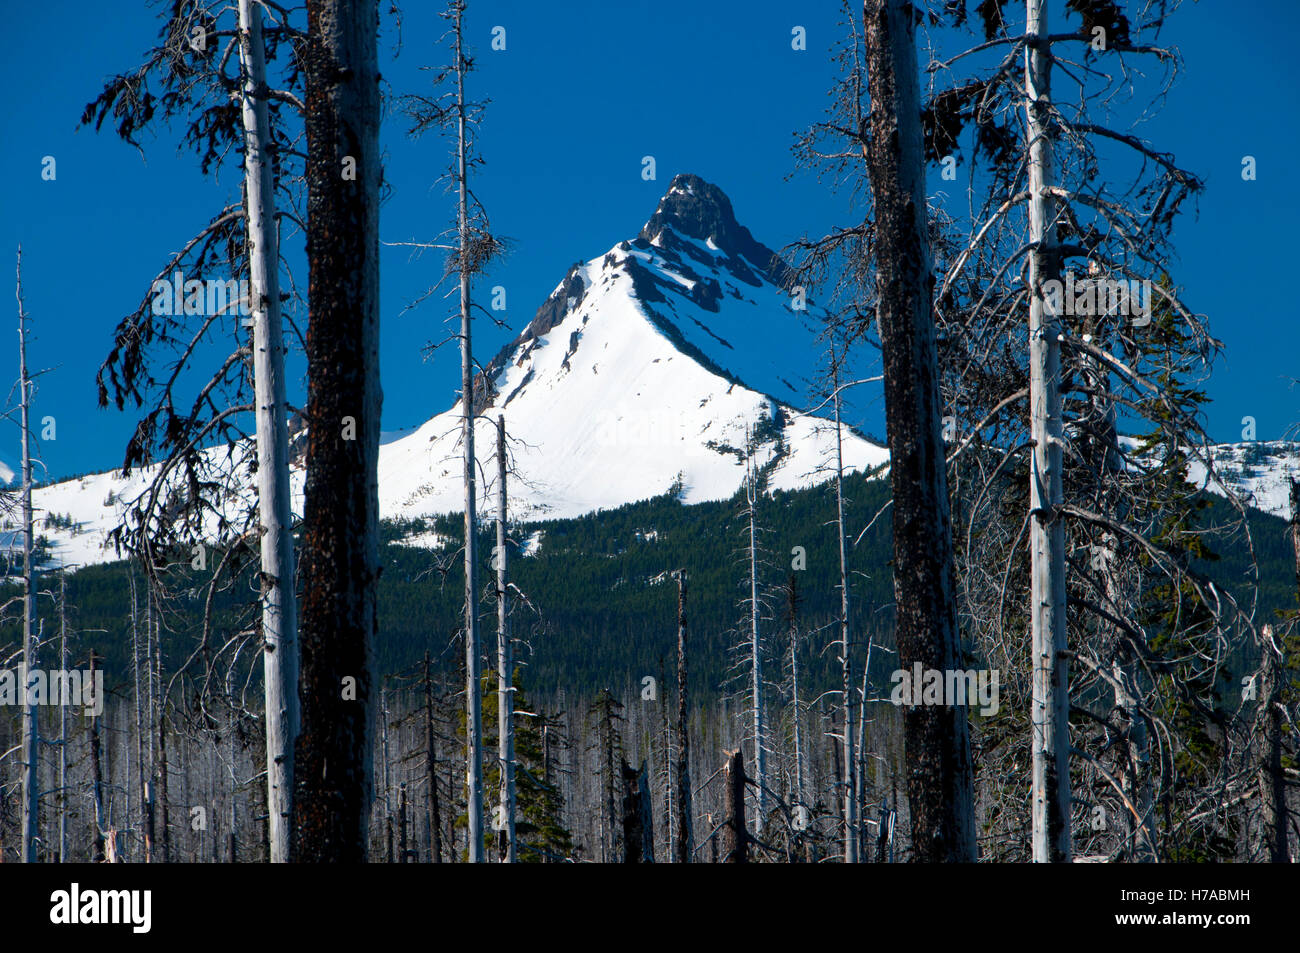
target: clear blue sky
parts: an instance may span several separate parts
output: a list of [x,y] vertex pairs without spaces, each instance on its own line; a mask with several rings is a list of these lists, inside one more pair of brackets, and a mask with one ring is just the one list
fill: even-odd
[[[552,4],[499,0],[471,4],[467,31],[479,54],[470,92],[492,99],[480,139],[487,161],[477,185],[498,232],[514,240],[514,252],[487,280],[507,287],[509,332],[481,325],[476,350],[484,360],[526,323],[572,262],[595,256],[636,233],[675,172],[692,171],[721,186],[732,197],[739,219],[772,247],[859,217],[847,202],[793,167],[792,135],[822,116],[833,71],[827,53],[836,36],[836,4],[708,0],[612,3],[577,0]],[[110,74],[135,66],[157,35],[153,4],[3,0],[9,42],[0,70],[5,147],[0,153],[0,246],[6,288],[12,289],[13,253],[23,242],[26,304],[36,323],[31,364],[54,369],[42,379],[35,413],[57,417],[57,440],[41,448],[52,476],[106,468],[118,463],[133,419],[95,405],[94,372],[110,348],[112,327],[140,299],[167,256],[239,190],[234,173],[213,182],[164,132],[138,153],[111,134],[75,129],[82,109]],[[1159,117],[1142,132],[1209,183],[1197,216],[1178,225],[1176,279],[1227,349],[1211,383],[1210,430],[1217,440],[1239,440],[1243,415],[1257,417],[1260,439],[1278,438],[1300,418],[1300,395],[1288,382],[1300,373],[1300,339],[1291,290],[1292,230],[1300,217],[1296,178],[1299,5],[1290,0],[1261,0],[1232,4],[1204,0],[1186,4],[1164,38],[1182,49],[1187,69]],[[455,354],[422,359],[423,345],[442,336],[447,307],[437,299],[399,317],[402,308],[438,276],[442,260],[387,247],[382,258],[384,429],[414,426],[450,405],[458,385]],[[399,119],[385,124],[386,176],[393,191],[381,213],[381,240],[428,240],[449,222],[453,204],[432,182],[446,164],[439,139],[411,142]],[[381,44],[381,71],[396,93],[426,89],[420,65],[443,62],[435,0],[406,0],[399,58],[390,17]],[[881,401],[873,400],[859,424],[883,434]],[[0,459],[16,458],[17,430],[0,431]],[[0,381],[17,375],[16,348],[0,355]],[[1241,181],[1241,158],[1257,157],[1258,181]],[[494,25],[507,27],[507,51],[489,50]],[[807,28],[808,51],[791,50],[791,27]],[[57,157],[57,181],[41,181],[41,158]],[[641,157],[657,159],[658,181],[641,180]],[[301,357],[295,360],[295,401],[302,396]],[[17,326],[11,291],[5,325]]]

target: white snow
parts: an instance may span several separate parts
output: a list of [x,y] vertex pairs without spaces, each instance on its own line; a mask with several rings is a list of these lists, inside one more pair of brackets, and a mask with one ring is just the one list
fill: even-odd
[[[768,427],[773,414],[781,414],[780,442],[771,433],[755,452],[761,466],[784,450],[771,475],[772,488],[788,490],[825,482],[834,447],[833,425],[797,410],[817,402],[806,382],[816,377],[821,356],[814,313],[791,311],[788,295],[766,280],[757,288],[735,276],[715,249],[695,241],[700,258],[683,258],[696,279],[681,274],[667,252],[615,248],[578,269],[586,293],[548,334],[515,350],[495,381],[498,397],[476,424],[476,447],[481,473],[494,475],[495,419],[504,413],[511,457],[510,518],[519,521],[577,516],[675,491],[687,503],[730,498],[741,485],[746,470],[738,452],[745,444],[747,429]],[[459,404],[416,427],[382,434],[379,452],[379,503],[383,518],[415,518],[462,511]],[[74,517],[77,531],[49,530],[57,561],[82,565],[116,558],[103,548],[105,536],[121,517],[124,502],[145,488],[147,473],[136,472],[128,481],[109,472],[36,490],[38,509]],[[888,451],[845,428],[845,467],[865,471],[885,464]],[[627,268],[629,254],[662,278],[669,303],[638,301]],[[728,380],[684,354],[646,312],[649,305],[693,347],[743,385]],[[701,279],[716,279],[722,292],[718,313],[698,306],[688,295]],[[493,477],[480,482],[480,514],[490,519],[497,494]],[[443,543],[432,533],[409,540],[414,545],[435,547]],[[295,508],[301,513],[302,472],[294,471]],[[525,555],[538,551],[539,536],[525,541]],[[252,504],[252,480],[242,502]]]
[[1204,464],[1194,460],[1189,467],[1189,481],[1200,487],[1208,487],[1211,492],[1226,496],[1228,489],[1235,493],[1246,503],[1260,510],[1285,519],[1290,518],[1289,478],[1300,479],[1300,444],[1286,441],[1267,442],[1257,441],[1214,446],[1214,476],[1210,477]]
[[530,557],[535,556],[541,551],[541,541],[545,532],[541,530],[535,530],[519,543],[519,552],[522,557]]

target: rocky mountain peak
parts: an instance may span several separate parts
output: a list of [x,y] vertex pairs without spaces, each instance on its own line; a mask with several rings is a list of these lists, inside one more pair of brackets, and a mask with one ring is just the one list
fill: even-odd
[[718,250],[731,257],[742,258],[779,286],[784,285],[788,269],[775,252],[755,239],[749,230],[737,221],[730,199],[720,188],[693,174],[683,173],[675,176],[654,213],[639,233],[639,239],[659,245],[670,244],[664,233],[669,230],[679,236],[713,244]]

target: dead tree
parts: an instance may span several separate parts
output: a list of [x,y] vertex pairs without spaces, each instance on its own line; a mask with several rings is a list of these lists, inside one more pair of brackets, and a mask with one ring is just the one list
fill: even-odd
[[748,644],[750,683],[749,687],[756,781],[756,829],[761,831],[766,817],[766,757],[765,686],[763,675],[763,657],[760,633],[760,606],[758,580],[758,553],[756,517],[757,504],[762,492],[753,459],[753,440],[747,433],[747,450],[745,487],[748,530],[747,558],[749,594],[748,607],[749,637]]
[[1295,580],[1298,600],[1300,600],[1300,481],[1292,477],[1289,481],[1289,491],[1290,519],[1289,526],[1293,549],[1295,564]]
[[[293,207],[303,154],[288,127],[301,116],[302,32],[287,21],[294,10],[255,1],[199,0],[165,6],[161,39],[139,67],[111,78],[80,120],[99,128],[109,119],[122,139],[139,147],[139,134],[161,120],[179,124],[182,141],[196,150],[204,173],[238,158],[244,187],[242,202],[223,208],[170,258],[141,304],[117,325],[113,349],[97,375],[100,405],[146,407],[125,450],[124,473],[141,468],[147,477],[143,489],[130,499],[110,540],[138,558],[152,587],[160,625],[173,600],[163,582],[170,575],[183,590],[195,587],[193,576],[177,568],[177,552],[196,553],[195,569],[206,571],[206,549],[218,541],[224,549],[218,568],[202,583],[210,595],[228,586],[261,553],[261,627],[237,625],[239,647],[226,658],[247,659],[244,643],[255,643],[260,633],[267,715],[267,777],[272,859],[287,858],[292,732],[298,700],[294,641],[294,576],[289,498],[278,221],[276,190],[287,196],[283,208]],[[172,685],[190,663],[210,664],[216,653],[211,644],[213,598],[206,599],[200,643],[156,698],[164,713],[151,719],[161,731]],[[192,402],[180,392],[214,343],[225,356],[201,372]],[[284,88],[273,88],[266,69],[285,48],[291,50]],[[207,689],[231,683],[206,671],[199,681]],[[189,289],[206,279],[208,298]],[[240,423],[252,415],[257,439]],[[248,296],[236,279],[247,273]],[[349,173],[336,163],[335,176]]]
[[466,78],[475,64],[465,47],[463,25],[465,0],[449,0],[440,17],[451,24],[443,39],[451,43],[452,63],[439,69],[438,82],[451,86],[435,97],[410,95],[403,98],[404,109],[411,120],[411,135],[418,135],[431,128],[440,128],[454,143],[450,176],[458,203],[452,243],[418,244],[422,248],[437,248],[450,253],[445,276],[456,275],[459,285],[458,334],[461,362],[460,414],[462,483],[464,492],[464,593],[463,624],[466,688],[466,756],[467,820],[470,862],[485,861],[483,821],[483,749],[480,674],[482,649],[478,609],[480,574],[477,532],[477,460],[475,448],[475,428],[481,396],[490,391],[490,382],[484,381],[481,391],[476,383],[472,343],[473,317],[472,281],[500,251],[500,245],[491,234],[485,212],[475,198],[470,182],[471,170],[481,161],[474,152],[474,131],[484,105],[466,99]]
[[722,848],[722,863],[748,863],[748,848],[749,836],[746,828],[745,811],[745,791],[746,779],[743,752],[738,749],[728,754],[724,775],[724,784],[726,807],[726,819],[723,825]]
[[[953,549],[932,303],[934,280],[928,235],[921,111],[912,4],[906,0],[864,0],[865,62],[871,106],[864,154],[873,198],[872,238],[877,272],[876,316],[881,342],[893,512],[893,562],[899,666],[944,672],[960,669]],[[966,710],[961,706],[910,706],[903,714],[913,848],[919,861],[974,861],[976,857],[972,770]]]
[[399,791],[398,825],[399,831],[399,863],[406,864],[409,859],[407,828],[407,797],[406,782],[400,782]]
[[850,630],[851,622],[851,599],[849,583],[847,531],[844,520],[843,464],[840,383],[840,368],[832,340],[830,356],[832,395],[835,430],[835,466],[836,530],[839,565],[840,613],[839,624],[840,636],[839,647],[841,674],[841,703],[844,715],[842,736],[844,772],[842,793],[844,825],[843,839],[845,863],[859,863],[859,780],[858,761],[854,737],[853,696],[855,690],[852,664]]
[[[93,839],[92,862],[97,863],[105,862],[106,857],[105,841],[106,825],[104,806],[104,786],[101,761],[101,751],[99,725],[100,717],[99,713],[92,713],[90,725],[90,752],[92,776],[91,783],[91,795],[93,807]],[[96,655],[93,649],[90,653],[88,666],[92,683],[96,669]]]
[[689,863],[693,862],[694,844],[692,794],[689,763],[687,641],[687,617],[686,613],[687,583],[685,570],[677,570],[674,574],[678,583],[677,642],[678,656],[677,679],[678,695],[677,720],[678,761],[677,780],[678,784],[677,807],[678,813],[676,855],[676,863]]
[[1028,121],[1029,261],[1029,379],[1030,437],[1033,443],[1029,506],[1031,570],[1030,608],[1032,684],[1032,849],[1035,862],[1071,861],[1067,653],[1064,525],[1056,515],[1063,502],[1062,477],[1063,422],[1060,386],[1059,314],[1044,289],[1048,281],[1059,281],[1060,268],[1057,250],[1053,138],[1051,127],[1051,50],[1043,38],[1048,34],[1045,0],[1027,0],[1025,83]]
[[[1038,861],[1069,861],[1078,845],[1138,858],[1210,838],[1219,816],[1202,805],[1227,800],[1226,787],[1245,783],[1240,772],[1209,770],[1179,798],[1196,835],[1171,820],[1173,791],[1190,777],[1167,753],[1174,735],[1212,720],[1222,663],[1253,624],[1228,595],[1199,580],[1189,562],[1193,534],[1176,470],[1193,458],[1213,473],[1214,463],[1195,411],[1194,387],[1169,387],[1192,368],[1203,373],[1218,346],[1167,279],[1172,223],[1202,183],[1137,134],[1115,125],[1119,99],[1158,103],[1164,90],[1134,91],[1138,60],[1165,68],[1165,90],[1179,68],[1178,52],[1157,43],[1173,5],[1066,4],[1065,15],[1082,26],[1049,28],[1044,0],[1025,0],[1023,23],[985,4],[983,42],[927,67],[936,88],[925,106],[927,157],[970,166],[971,185],[954,214],[971,223],[958,229],[939,208],[932,217],[944,275],[935,299],[943,340],[944,400],[962,426],[949,457],[966,501],[962,585],[975,651],[1002,672],[1003,708],[1030,710],[1025,741],[1008,744],[981,765],[983,796],[998,802],[991,844],[1020,844],[1022,790],[1007,768],[1030,761],[1029,856]],[[1080,798],[1101,789],[1125,821],[1101,836],[1071,824],[1071,753],[1075,753]],[[1124,445],[1114,440],[1114,407],[1154,425],[1157,435]],[[1149,807],[1152,777],[1170,806],[1163,843]],[[1146,594],[1166,585],[1176,606],[1162,622]],[[1132,173],[1115,182],[1106,173],[1114,153]],[[1085,700],[1098,697],[1115,700],[1113,718]],[[1085,259],[1088,273],[1079,281],[1066,264]],[[1250,547],[1244,510],[1228,496]],[[1147,637],[1164,629],[1164,650]],[[1072,86],[1065,96],[1052,93],[1060,81]],[[1028,602],[1004,598],[1027,589]],[[1118,779],[1101,762],[1118,761]],[[1084,719],[1071,738],[1070,716]],[[987,68],[968,65],[989,56]]]
[[[169,794],[169,773],[167,739],[167,698],[164,694],[157,726],[158,734],[158,772],[159,802],[161,806],[160,830],[161,834],[162,863],[170,863],[172,859],[172,845],[170,825]],[[270,853],[268,848],[268,858]]]
[[295,752],[293,858],[301,862],[364,861],[368,853],[368,819],[373,790],[371,652],[377,626],[378,534],[377,463],[382,396],[379,383],[378,234],[380,163],[376,0],[307,0],[308,36],[303,57],[306,77],[309,294],[307,444],[300,623],[301,667],[301,727]]
[[22,478],[21,502],[23,533],[23,580],[22,717],[21,746],[23,770],[22,779],[21,831],[23,863],[36,863],[38,854],[40,785],[39,756],[40,743],[38,718],[31,688],[31,680],[39,664],[37,659],[38,645],[35,631],[36,570],[33,559],[34,533],[33,525],[31,435],[29,420],[32,385],[27,363],[28,316],[24,305],[21,273],[22,253],[20,245],[17,254],[16,294],[19,324],[21,462]]
[[[59,762],[58,773],[59,795],[59,846],[58,859],[61,864],[69,862],[68,813],[68,741],[67,718],[68,706],[65,699],[60,706],[59,725]],[[61,670],[65,672],[69,671],[69,658],[67,640],[66,601],[66,586],[67,570],[65,566],[60,573],[60,585],[58,605],[59,611],[60,636],[59,665]]]
[[622,789],[623,863],[654,863],[653,827],[647,765],[643,759],[639,770],[633,768],[623,759],[621,766]]
[[796,574],[791,572],[787,589],[787,606],[789,621],[792,708],[792,730],[794,750],[794,769],[795,777],[794,808],[797,832],[807,828],[808,812],[805,797],[804,763],[801,726],[802,710],[799,686],[798,653],[798,613],[799,599]]
[[423,683],[426,742],[426,753],[425,764],[428,806],[430,821],[430,862],[435,863],[442,863],[441,823],[436,764],[435,733],[430,653],[426,650],[423,667]]
[[478,613],[477,506],[477,464],[475,448],[474,366],[472,352],[472,313],[471,280],[474,269],[469,205],[467,120],[464,82],[469,66],[463,47],[463,1],[451,0],[455,39],[456,113],[457,139],[456,176],[458,205],[457,224],[457,267],[459,274],[461,364],[462,449],[464,500],[464,631],[466,666],[467,729],[466,774],[468,797],[467,814],[470,863],[483,863],[483,793],[481,703],[479,686],[480,642]]
[[245,197],[256,414],[262,603],[261,612],[270,861],[288,861],[292,820],[293,750],[299,721],[297,617],[290,484],[284,347],[280,305],[279,248],[271,143],[261,5],[254,0],[239,0],[240,57],[243,68],[240,99],[245,141]]
[[501,862],[517,863],[514,719],[513,657],[508,615],[506,528],[507,510],[507,472],[504,416],[499,416],[497,422],[498,515],[496,530],[496,592],[498,624],[498,755],[500,778],[499,806],[503,826],[499,833]]
[[1258,710],[1255,722],[1255,753],[1257,787],[1260,804],[1260,822],[1268,860],[1272,863],[1288,863],[1290,859],[1288,847],[1288,825],[1287,782],[1283,764],[1283,741],[1286,718],[1283,702],[1283,650],[1272,626],[1264,625],[1261,631],[1261,663],[1255,677]]

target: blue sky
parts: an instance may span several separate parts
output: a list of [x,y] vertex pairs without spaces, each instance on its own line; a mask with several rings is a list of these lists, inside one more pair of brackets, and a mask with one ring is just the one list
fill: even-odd
[[[724,188],[740,220],[772,247],[859,217],[846,194],[832,193],[794,165],[793,135],[823,115],[833,72],[827,51],[836,38],[837,5],[769,2],[499,2],[471,4],[467,33],[479,53],[470,93],[491,99],[479,143],[487,161],[476,184],[497,232],[513,240],[513,252],[484,282],[508,289],[507,331],[480,323],[475,350],[484,361],[523,326],[574,261],[595,257],[640,228],[675,172],[694,172]],[[25,301],[35,323],[30,363],[51,370],[41,379],[35,415],[57,418],[57,439],[40,447],[52,477],[117,465],[134,418],[95,406],[94,372],[110,348],[112,327],[138,301],[167,257],[239,191],[233,167],[215,182],[164,131],[139,153],[110,133],[76,128],[81,111],[109,75],[134,66],[157,35],[152,3],[5,2],[10,43],[0,73],[6,96],[0,110],[7,146],[0,154],[0,248],[9,289],[15,246],[23,242]],[[1300,394],[1288,381],[1300,373],[1300,336],[1290,288],[1293,222],[1300,221],[1294,162],[1300,151],[1295,50],[1300,7],[1289,0],[1259,0],[1233,5],[1204,0],[1186,4],[1165,35],[1185,56],[1186,70],[1158,117],[1141,132],[1208,182],[1197,215],[1178,224],[1176,279],[1227,349],[1208,388],[1210,434],[1220,440],[1240,440],[1242,416],[1257,418],[1259,439],[1276,439],[1300,419]],[[450,349],[426,360],[423,345],[442,338],[449,305],[438,298],[402,315],[401,311],[441,273],[441,259],[386,247],[381,259],[382,355],[385,430],[413,426],[451,405],[458,385],[458,359]],[[433,181],[446,165],[443,142],[432,136],[413,143],[396,117],[382,129],[390,196],[380,213],[382,241],[430,240],[452,217],[453,202]],[[443,62],[435,0],[406,1],[398,56],[390,17],[381,43],[381,72],[395,93],[427,90],[420,66]],[[879,399],[864,402],[860,426],[883,434],[883,408]],[[15,459],[18,432],[0,430],[0,459]],[[0,355],[0,382],[17,374],[16,348]],[[1249,153],[1258,159],[1258,181],[1242,182],[1241,159]],[[791,50],[791,28],[806,27],[808,51]],[[491,29],[506,27],[506,51],[490,51]],[[641,179],[641,158],[656,157],[657,181]],[[41,159],[57,159],[57,180],[41,181]],[[303,363],[298,357],[292,399],[301,400]],[[10,328],[17,325],[11,292],[6,291]]]

